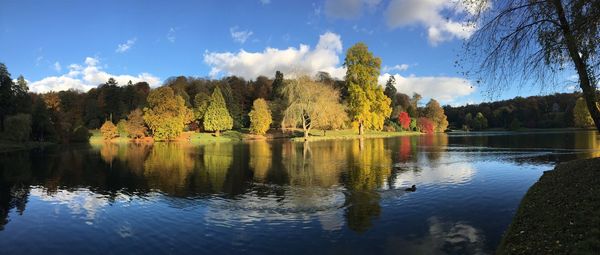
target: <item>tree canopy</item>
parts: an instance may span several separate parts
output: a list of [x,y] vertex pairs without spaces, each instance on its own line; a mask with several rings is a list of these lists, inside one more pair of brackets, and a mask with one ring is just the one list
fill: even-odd
[[204,122],[203,122],[205,130],[210,131],[215,131],[215,135],[219,136],[220,131],[232,129],[233,125],[233,120],[228,110],[223,96],[219,87],[216,87],[213,92],[210,99],[208,107],[204,116]]
[[249,114],[250,120],[250,132],[255,134],[264,135],[267,131],[272,123],[272,119],[271,112],[267,103],[263,98],[259,98],[254,101],[252,109]]
[[148,107],[144,109],[144,120],[147,124],[157,140],[171,140],[177,138],[183,130],[186,124],[192,120],[193,116],[192,112],[185,105],[183,98],[175,95],[173,89],[169,87],[160,87],[150,92],[147,99]]
[[347,69],[346,76],[346,85],[349,93],[348,102],[349,111],[351,120],[357,124],[360,135],[364,134],[364,128],[379,130],[383,129],[384,120],[389,117],[391,111],[391,99],[384,95],[383,90],[377,83],[380,72],[381,64],[381,59],[374,56],[368,49],[367,45],[363,43],[358,43],[348,49],[346,55],[344,65]]

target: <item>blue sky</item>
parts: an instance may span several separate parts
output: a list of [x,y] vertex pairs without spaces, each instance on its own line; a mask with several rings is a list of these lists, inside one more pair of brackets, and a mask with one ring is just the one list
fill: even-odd
[[[230,74],[238,75],[251,79],[259,74],[273,76],[275,70],[281,70],[285,73],[327,71],[340,78],[345,70],[341,66],[347,48],[359,41],[365,42],[373,53],[383,59],[382,81],[386,79],[385,73],[397,76],[399,91],[406,93],[419,92],[427,98],[434,97],[443,103],[460,104],[490,100],[482,92],[485,88],[476,87],[474,83],[461,76],[454,63],[461,52],[462,39],[469,38],[469,29],[457,29],[462,21],[446,18],[460,9],[444,0],[328,0],[320,1],[254,0],[232,1],[143,1],[139,0],[103,1],[30,1],[24,0],[14,1],[0,0],[0,61],[7,65],[14,78],[21,73],[30,83],[31,90],[39,92],[73,88],[84,90],[96,86],[112,75],[121,82],[145,80],[156,86],[169,77],[179,75],[209,77],[219,77]],[[499,98],[539,94],[540,88],[525,88],[504,91]],[[565,85],[544,93],[569,90]]]

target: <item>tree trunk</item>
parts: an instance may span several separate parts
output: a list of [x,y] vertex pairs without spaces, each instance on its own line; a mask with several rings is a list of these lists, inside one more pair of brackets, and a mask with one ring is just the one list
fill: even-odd
[[215,136],[218,137],[220,136],[220,131],[218,130],[215,131]]
[[582,89],[585,101],[588,109],[598,131],[600,131],[600,111],[597,106],[598,99],[596,92],[596,85],[591,84],[589,75],[586,64],[579,54],[579,52],[577,44],[565,15],[563,6],[560,0],[554,0],[553,3],[556,9],[557,15],[566,41],[568,52],[574,64],[579,77],[580,87]]
[[361,137],[364,133],[364,125],[362,121],[360,122],[359,123],[359,134]]

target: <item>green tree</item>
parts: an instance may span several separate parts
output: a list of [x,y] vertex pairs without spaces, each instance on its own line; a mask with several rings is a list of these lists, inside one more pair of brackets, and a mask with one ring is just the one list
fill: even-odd
[[284,75],[282,72],[278,71],[276,71],[275,78],[273,81],[272,85],[271,96],[271,100],[272,100],[281,96],[282,89],[284,85]]
[[396,80],[395,82],[395,77],[392,75],[390,75],[385,87],[384,93],[387,97],[391,99],[391,107],[396,106],[396,99],[397,89],[395,88]]
[[587,107],[586,104],[585,100],[581,97],[576,100],[576,103],[573,109],[573,118],[575,127],[582,127],[580,128],[592,127],[594,124],[593,120]]
[[424,117],[425,117],[432,121],[436,132],[443,132],[447,129],[448,125],[447,117],[446,116],[443,109],[437,101],[433,99],[431,99],[427,104],[424,110]]
[[220,89],[216,87],[213,92],[210,99],[209,105],[204,116],[204,126],[205,130],[210,131],[215,131],[215,136],[219,136],[221,130],[230,130],[233,126],[233,120],[229,113],[224,99]]
[[160,87],[150,92],[147,101],[148,107],[144,109],[144,120],[149,127],[156,140],[171,140],[177,138],[184,129],[185,125],[193,119],[193,114],[191,110],[186,107],[183,99],[179,96],[175,96],[173,89],[169,87]]
[[271,112],[267,103],[264,99],[260,98],[254,101],[252,110],[249,114],[250,122],[250,131],[255,134],[259,134],[262,135],[266,133],[270,126],[272,119]]
[[128,136],[128,133],[126,127],[126,121],[125,119],[121,119],[117,124],[117,128],[119,135],[119,136],[124,137]]
[[127,132],[132,139],[141,138],[145,137],[147,130],[146,125],[145,127],[143,116],[143,112],[139,109],[135,109],[135,110],[129,113],[125,127]]
[[32,115],[32,139],[36,141],[45,141],[53,139],[55,133],[53,124],[51,123],[50,114],[48,110],[44,100],[39,96],[35,101],[33,108]]
[[194,96],[194,107],[193,111],[194,113],[194,117],[197,122],[199,126],[203,127],[203,124],[204,116],[208,108],[210,101],[210,97],[207,93],[203,92],[200,92]]
[[488,121],[486,117],[480,112],[478,112],[474,120],[475,122],[475,126],[473,127],[477,130],[482,130],[487,128],[488,126]]
[[13,108],[14,98],[13,88],[14,84],[11,75],[8,71],[6,65],[0,62],[0,131],[4,131],[4,121],[6,117],[13,112],[14,106]]
[[384,121],[390,114],[392,110],[390,107],[391,99],[384,95],[383,90],[377,83],[380,72],[381,59],[374,56],[368,49],[367,45],[363,43],[358,43],[348,49],[345,60],[344,65],[347,69],[346,76],[346,85],[349,93],[348,104],[351,120],[358,125],[359,134],[363,136],[365,127],[379,130],[383,128]]
[[20,142],[24,142],[30,139],[31,132],[31,115],[27,114],[17,114],[6,117],[5,122],[5,128],[4,135],[6,139],[13,141]]
[[106,120],[102,126],[101,125],[100,131],[102,135],[104,140],[110,140],[119,136],[118,130],[116,126],[110,120]]

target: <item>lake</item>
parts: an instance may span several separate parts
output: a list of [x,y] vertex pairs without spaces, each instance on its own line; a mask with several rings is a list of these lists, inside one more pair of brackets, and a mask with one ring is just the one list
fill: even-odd
[[[26,253],[41,254],[54,253],[103,254],[107,253],[296,254],[482,254],[493,253],[526,191],[543,173],[562,161],[600,156],[600,140],[595,131],[573,132],[510,133],[506,132],[458,133],[373,139],[316,141],[307,143],[286,141],[261,141],[199,145],[171,143],[156,143],[152,145],[120,144],[75,145],[0,154],[0,254]],[[404,190],[413,184],[418,188],[414,193]]]

